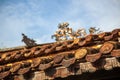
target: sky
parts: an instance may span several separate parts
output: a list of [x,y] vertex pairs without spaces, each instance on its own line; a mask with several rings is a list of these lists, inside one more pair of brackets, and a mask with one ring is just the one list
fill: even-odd
[[120,0],[0,0],[0,48],[14,47],[18,46],[22,46],[26,45],[20,40],[22,40],[22,36],[21,33],[27,34],[26,35],[30,38],[35,39],[37,44],[40,44],[52,42],[56,41],[53,39],[51,39],[51,34],[52,36],[57,29],[58,25],[58,24],[63,22],[67,22],[71,25],[68,26],[76,30],[80,28],[85,28],[86,30],[90,27],[93,26],[98,27],[103,31],[111,31],[116,28],[120,28]]

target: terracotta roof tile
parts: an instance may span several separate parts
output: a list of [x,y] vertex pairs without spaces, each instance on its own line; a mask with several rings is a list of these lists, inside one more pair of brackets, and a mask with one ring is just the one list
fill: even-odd
[[[49,74],[49,69],[53,69],[56,71],[50,74],[52,75],[46,78],[51,78],[53,79],[57,77],[66,77],[70,75],[80,75],[83,73],[90,72],[92,73],[98,70],[102,69],[109,70],[115,67],[120,67],[120,43],[118,40],[118,39],[120,36],[120,29],[116,29],[111,32],[104,32],[100,34],[94,35],[89,35],[83,38],[79,38],[74,40],[70,40],[61,42],[57,42],[41,45],[34,46],[30,48],[26,48],[14,49],[7,51],[0,51],[0,79],[4,79],[6,77],[22,74],[25,74],[31,71],[33,72],[38,71],[40,71],[45,74],[45,76]],[[73,69],[70,68],[72,67]]]

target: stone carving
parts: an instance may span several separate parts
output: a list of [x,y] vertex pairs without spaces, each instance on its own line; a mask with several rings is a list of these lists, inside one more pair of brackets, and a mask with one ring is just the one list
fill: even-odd
[[64,29],[68,27],[69,25],[69,23],[67,22],[62,23],[58,24],[58,28],[60,29]]
[[23,42],[29,47],[37,45],[35,42],[37,41],[34,40],[29,38],[24,34],[22,33],[23,38],[22,41]]
[[84,29],[79,29],[76,31],[75,32],[72,28],[68,27],[69,25],[69,23],[65,22],[63,23],[62,23],[58,25],[58,30],[54,33],[55,34],[50,37],[54,38],[55,36],[55,40],[58,41],[62,41],[72,39],[76,39],[77,38],[86,36],[86,30]]
[[110,58],[107,58],[105,59],[106,63],[104,66],[105,70],[109,70],[116,67],[120,67],[120,64],[118,60],[114,57]]
[[[75,31],[71,28],[69,27],[69,23],[67,22],[62,23],[58,24],[58,30],[51,36],[52,40],[54,37],[56,41],[61,41],[68,40],[72,39],[73,40],[77,38],[81,38],[86,36],[87,34],[85,29],[83,28],[81,28]],[[100,32],[100,28],[92,27],[89,28],[89,33],[92,34],[98,34],[102,32],[101,30]]]
[[67,36],[71,39],[76,39],[77,38],[86,36],[87,34],[85,29],[79,29],[76,31],[72,30],[72,28],[67,28],[65,31]]
[[87,62],[83,63],[80,63],[80,68],[82,72],[95,72],[96,70],[96,68],[91,64],[93,63]]
[[92,27],[89,28],[89,33],[92,34],[98,33],[96,34],[98,34],[102,32],[101,30],[100,32],[100,28]]
[[120,36],[118,39],[118,42],[120,42]]

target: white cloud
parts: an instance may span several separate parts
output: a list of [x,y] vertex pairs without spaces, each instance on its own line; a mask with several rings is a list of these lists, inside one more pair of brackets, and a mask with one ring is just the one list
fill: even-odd
[[[22,38],[21,33],[25,33],[29,35],[28,36],[29,38],[30,34],[35,33],[34,30],[34,29],[39,28],[40,30],[41,28],[40,32],[43,32],[42,29],[43,28],[49,25],[50,24],[46,21],[40,16],[33,16],[37,13],[34,14],[34,11],[33,13],[31,9],[31,12],[29,8],[28,10],[28,5],[26,5],[23,3],[18,3],[20,4],[15,5],[17,4],[13,4],[7,5],[2,8],[1,7],[0,13],[1,11],[0,16],[0,37],[1,35],[0,43],[0,47],[11,47],[20,45],[24,45],[23,44],[21,41]],[[38,30],[35,32],[39,31],[39,30]],[[42,34],[37,34],[40,35]]]
[[[52,40],[50,35],[52,35],[57,28],[57,24],[61,22],[69,22],[71,27],[75,30],[79,28],[84,27],[87,29],[92,26],[100,27],[102,30],[106,31],[110,31],[115,28],[120,28],[120,9],[119,11],[120,5],[120,1],[118,0],[70,0],[70,1],[66,3],[66,5],[54,3],[55,4],[50,4],[49,2],[42,0],[29,0],[26,2],[20,2],[16,4],[11,2],[10,4],[0,7],[0,37],[1,35],[0,43],[0,47],[6,46],[7,47],[17,46],[19,45],[23,45],[25,44],[21,42],[21,37],[22,39],[21,33],[24,33],[28,35],[28,37],[33,38],[38,42],[36,43],[45,43],[55,41],[53,40]],[[55,6],[55,9],[51,9],[54,8]]]
[[81,0],[83,1],[79,0],[75,1],[73,0],[72,5],[73,3],[73,8],[77,10],[75,10],[77,14],[78,13],[82,10],[80,10],[81,5],[82,7],[86,12],[85,14],[87,14],[87,18],[85,19],[80,19],[82,20],[86,20],[90,18],[91,21],[90,22],[82,21],[85,22],[86,26],[87,24],[90,25],[97,26],[101,28],[102,30],[106,31],[110,30],[109,31],[115,28],[120,28],[119,25],[120,27],[120,9],[119,11],[120,5],[120,1],[118,0]]
[[34,39],[36,40],[36,43],[41,44],[46,43],[53,42],[55,41],[51,40],[51,35],[43,35],[42,37]]

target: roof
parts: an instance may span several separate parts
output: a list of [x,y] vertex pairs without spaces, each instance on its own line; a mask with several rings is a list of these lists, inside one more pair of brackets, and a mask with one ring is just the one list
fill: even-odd
[[[98,34],[90,34],[83,38],[78,38],[74,40],[70,40],[59,42],[55,42],[46,44],[38,45],[32,47],[26,48],[28,47],[24,47],[2,50],[0,52],[0,79],[12,78],[16,79],[16,76],[19,75],[23,75],[29,73],[29,72],[37,74],[39,74],[42,76],[38,76],[42,79],[54,79],[59,77],[63,78],[72,75],[81,75],[88,72],[91,73],[93,73],[97,71],[102,69],[106,70],[110,70],[116,67],[120,68],[120,43],[118,38],[120,37],[120,29],[116,29],[110,32],[105,32]],[[37,78],[36,76],[33,78]]]

